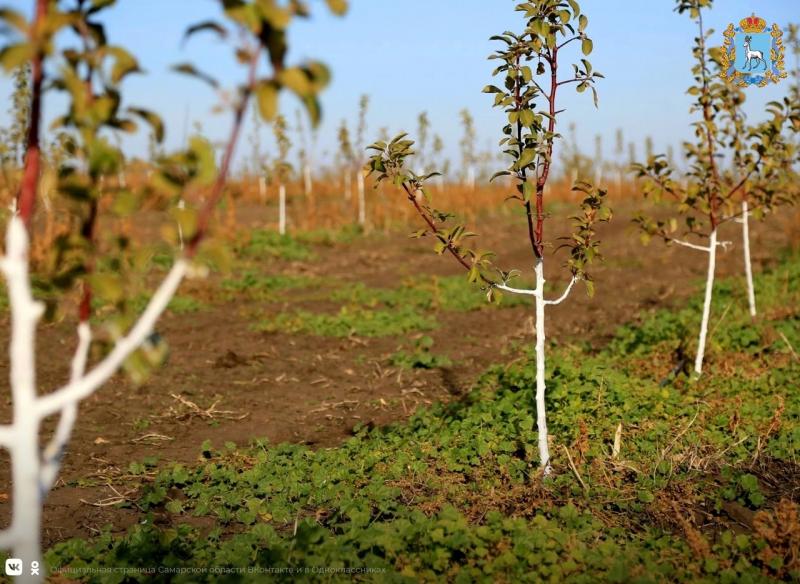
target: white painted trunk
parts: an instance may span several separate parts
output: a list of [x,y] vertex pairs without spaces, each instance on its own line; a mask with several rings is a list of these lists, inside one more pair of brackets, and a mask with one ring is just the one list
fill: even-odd
[[695,363],[695,371],[698,376],[702,374],[702,368],[704,357],[707,338],[708,328],[712,297],[715,272],[717,241],[717,232],[715,228],[711,233],[708,251],[709,256],[708,261],[708,268],[701,326]]
[[536,359],[536,404],[538,439],[540,464],[546,477],[551,472],[546,415],[545,394],[545,374],[546,370],[545,353],[545,309],[544,286],[545,282],[543,260],[538,260],[535,267],[536,283],[535,297],[536,325],[535,353]]
[[[45,307],[33,299],[28,269],[29,241],[27,231],[22,221],[17,215],[9,220],[5,256],[2,266],[6,278],[11,311],[10,370],[10,382],[13,401],[13,440],[5,444],[11,456],[12,484],[12,520],[10,528],[13,535],[12,557],[22,560],[27,568],[34,561],[42,565],[40,542],[42,493],[39,480],[40,464],[38,435],[40,419],[36,414],[35,345],[36,327]],[[19,581],[39,582],[41,578],[31,577],[29,571]]]
[[475,186],[475,169],[472,165],[468,168],[467,179],[467,186],[470,190],[474,190]]
[[[184,248],[184,239],[181,224],[180,222],[177,222],[177,226],[179,239],[179,247],[182,251]],[[177,205],[178,209],[185,210],[185,202],[182,198]]]
[[23,413],[17,414],[17,403],[15,399],[15,444],[11,450],[13,485],[13,516],[14,542],[11,556],[23,560],[24,572],[17,582],[42,582],[44,578],[29,575],[32,562],[36,562],[39,567],[43,566],[40,539],[42,523],[42,495],[39,480],[39,463],[38,440],[39,421],[36,416]]
[[304,166],[304,187],[305,195],[309,197],[313,195],[313,185],[311,173],[311,169],[309,165]]
[[757,313],[752,268],[750,250],[749,227],[749,208],[747,200],[742,200],[742,224],[743,250],[747,288],[749,311],[751,316],[755,317]]
[[344,180],[345,200],[349,202],[352,198],[352,178],[351,173],[349,169],[347,169],[344,176]]
[[359,172],[357,176],[358,204],[358,221],[361,226],[365,225],[366,221],[366,211],[365,188],[363,173]]
[[267,197],[267,192],[266,177],[260,176],[258,180],[259,190],[259,197],[262,205],[266,203]]
[[285,235],[286,231],[286,191],[285,187],[282,183],[279,187],[279,235]]

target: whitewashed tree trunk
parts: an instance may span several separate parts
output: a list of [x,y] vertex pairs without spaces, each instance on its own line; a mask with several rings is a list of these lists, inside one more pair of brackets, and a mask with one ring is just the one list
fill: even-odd
[[306,197],[311,197],[313,194],[313,184],[310,165],[306,164],[303,171],[304,177],[304,189]]
[[742,216],[741,220],[742,224],[743,250],[749,309],[750,315],[755,318],[757,314],[752,268],[750,250],[749,227],[749,209],[748,202],[746,199],[742,201]]
[[545,282],[544,273],[544,262],[540,258],[535,265],[536,287],[535,292],[536,332],[535,346],[536,364],[536,402],[538,441],[540,464],[546,477],[551,471],[545,401],[545,375],[546,371],[545,352],[545,311],[544,286]]
[[344,180],[345,200],[349,202],[352,198],[352,177],[350,169],[345,169]]
[[695,364],[695,371],[698,376],[702,374],[702,369],[707,338],[709,317],[710,313],[716,264],[717,240],[717,233],[716,228],[711,231],[708,251],[709,257],[702,318]]
[[366,225],[366,208],[365,189],[364,176],[362,172],[359,172],[357,176],[358,204],[358,221],[361,226]]
[[470,190],[474,190],[475,186],[476,177],[475,176],[475,170],[474,166],[469,166],[467,174],[467,186]]
[[259,193],[259,197],[262,205],[266,203],[267,197],[267,190],[266,179],[264,176],[260,176],[258,180]]
[[[184,250],[184,240],[182,228],[180,220],[177,223],[178,234],[179,240],[179,249]],[[181,210],[185,209],[185,201],[182,199],[180,199],[177,204],[177,208]]]
[[286,231],[286,191],[285,187],[282,183],[279,187],[279,235],[285,235]]
[[567,287],[560,297],[554,300],[546,300],[544,296],[544,289],[545,281],[543,260],[539,259],[535,266],[536,288],[532,290],[514,288],[504,284],[495,285],[498,289],[517,294],[534,296],[536,317],[535,330],[536,389],[535,398],[537,414],[537,427],[540,462],[544,475],[548,476],[552,470],[550,463],[548,432],[546,418],[546,405],[545,401],[546,389],[545,381],[546,365],[545,344],[546,340],[545,331],[545,306],[550,305],[558,305],[568,297],[577,281],[577,277],[573,276]]

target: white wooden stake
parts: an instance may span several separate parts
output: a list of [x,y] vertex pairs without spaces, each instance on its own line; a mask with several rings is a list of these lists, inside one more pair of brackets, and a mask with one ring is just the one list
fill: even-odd
[[743,252],[747,285],[748,302],[750,315],[754,318],[757,314],[752,268],[750,251],[749,228],[749,207],[747,199],[742,201],[742,218]]
[[695,371],[698,376],[702,374],[702,368],[707,338],[708,327],[711,305],[715,271],[717,244],[717,233],[716,228],[710,233],[710,241],[707,251],[709,255],[707,276],[701,326],[695,363]]
[[357,176],[358,204],[358,221],[361,226],[365,225],[366,221],[366,208],[365,191],[364,176],[362,172],[359,172]]
[[286,190],[284,185],[280,183],[279,188],[279,235],[285,235],[286,231]]

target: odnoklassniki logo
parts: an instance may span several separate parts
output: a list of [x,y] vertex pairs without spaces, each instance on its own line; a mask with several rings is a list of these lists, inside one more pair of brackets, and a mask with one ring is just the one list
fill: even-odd
[[777,83],[787,76],[784,63],[783,31],[774,22],[769,30],[765,20],[754,14],[741,20],[737,28],[731,22],[723,34],[725,38],[722,56],[722,77],[733,82],[742,87],[753,85],[763,87],[770,83]]

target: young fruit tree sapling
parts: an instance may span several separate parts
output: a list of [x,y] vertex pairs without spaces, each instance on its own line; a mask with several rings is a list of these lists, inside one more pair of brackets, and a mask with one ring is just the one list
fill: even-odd
[[490,300],[505,292],[532,296],[535,304],[536,324],[535,358],[536,366],[536,407],[540,464],[545,476],[551,473],[545,402],[545,307],[564,302],[578,280],[586,283],[588,293],[593,294],[593,283],[586,270],[590,263],[599,258],[599,243],[595,237],[595,224],[611,219],[611,212],[605,203],[606,192],[586,183],[576,183],[573,189],[584,194],[580,214],[572,217],[576,231],[565,239],[571,255],[566,263],[573,276],[561,296],[552,300],[545,298],[545,262],[546,256],[544,191],[549,177],[556,138],[556,122],[562,111],[557,108],[557,92],[564,86],[575,84],[579,93],[591,89],[596,101],[595,82],[600,76],[585,58],[573,65],[573,76],[564,78],[559,77],[559,68],[568,45],[578,42],[585,57],[592,51],[592,41],[584,34],[588,21],[575,1],[561,2],[543,0],[518,4],[516,9],[524,14],[526,26],[521,34],[505,33],[494,38],[504,45],[489,58],[501,61],[494,74],[503,77],[503,88],[490,85],[484,91],[495,95],[495,106],[503,109],[508,119],[500,144],[511,161],[508,168],[493,175],[512,177],[517,191],[509,197],[520,204],[525,212],[527,232],[533,261],[536,285],[534,289],[519,289],[508,283],[521,272],[514,270],[507,272],[494,266],[492,253],[468,248],[464,241],[473,235],[462,225],[446,226],[452,215],[432,208],[426,182],[437,173],[418,175],[407,169],[405,162],[412,153],[413,142],[401,134],[390,142],[380,141],[369,147],[375,152],[368,165],[370,171],[377,174],[379,182],[389,180],[404,190],[409,201],[424,221],[426,227],[414,235],[434,237],[436,253],[449,253],[468,273],[468,281],[481,284]]
[[[755,318],[757,314],[756,299],[751,258],[750,218],[763,219],[779,206],[792,203],[794,198],[786,182],[793,160],[793,146],[784,138],[793,107],[788,98],[768,103],[765,110],[772,117],[760,123],[748,126],[742,107],[745,101],[745,92],[728,80],[726,90],[721,92],[721,126],[722,144],[730,151],[731,165],[722,175],[723,183],[737,186],[741,210],[733,215],[742,227],[742,247],[749,314]],[[726,216],[719,221],[723,223],[732,217]],[[721,70],[727,69],[727,64],[720,63]]]

